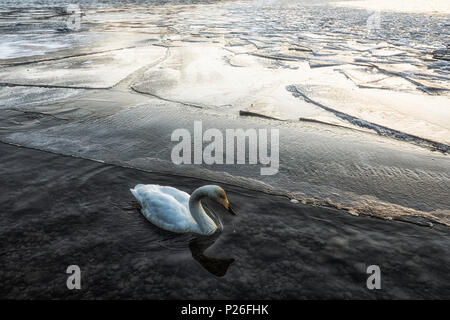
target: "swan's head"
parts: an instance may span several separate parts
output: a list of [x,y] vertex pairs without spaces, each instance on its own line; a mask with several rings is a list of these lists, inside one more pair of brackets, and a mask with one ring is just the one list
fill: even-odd
[[209,198],[215,201],[221,205],[229,212],[234,215],[236,215],[236,214],[231,207],[229,201],[225,192],[224,189],[218,186],[211,186],[211,188],[209,194]]

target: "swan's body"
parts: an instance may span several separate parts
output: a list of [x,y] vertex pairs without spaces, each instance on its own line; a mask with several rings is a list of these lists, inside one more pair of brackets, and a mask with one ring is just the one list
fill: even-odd
[[137,184],[135,188],[130,190],[142,207],[141,211],[145,218],[160,228],[170,231],[180,233],[194,233],[204,235],[212,235],[218,228],[214,221],[207,215],[202,206],[200,200],[205,197],[207,197],[223,205],[229,212],[234,213],[230,207],[225,193],[223,189],[217,186],[211,185],[204,186],[197,189],[193,192],[191,196],[187,193],[172,187],[156,185],[147,185]]

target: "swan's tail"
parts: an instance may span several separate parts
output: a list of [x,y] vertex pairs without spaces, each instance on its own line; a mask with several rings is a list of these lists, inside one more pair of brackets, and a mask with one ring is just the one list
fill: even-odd
[[143,185],[139,184],[137,185],[132,189],[130,189],[131,192],[136,199],[141,205],[142,203],[142,196],[139,191],[140,191],[140,190]]

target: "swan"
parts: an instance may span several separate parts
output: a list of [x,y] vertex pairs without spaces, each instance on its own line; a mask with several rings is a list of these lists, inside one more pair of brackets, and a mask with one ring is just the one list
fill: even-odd
[[190,197],[188,193],[169,186],[149,185],[138,184],[130,191],[142,207],[141,211],[145,218],[155,225],[166,230],[178,233],[193,233],[201,235],[212,235],[218,228],[214,221],[207,215],[201,204],[201,199],[206,197],[220,204],[229,212],[234,215],[235,214],[230,205],[225,192],[221,187],[214,185],[208,185],[197,188]]

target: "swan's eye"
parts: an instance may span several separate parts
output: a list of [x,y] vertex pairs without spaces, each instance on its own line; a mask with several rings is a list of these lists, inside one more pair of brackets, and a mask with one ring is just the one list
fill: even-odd
[[224,197],[224,193],[219,189],[215,191],[216,195],[217,198],[219,199],[223,199]]

